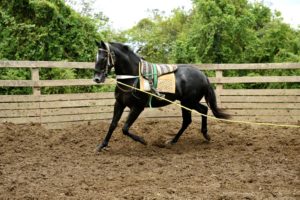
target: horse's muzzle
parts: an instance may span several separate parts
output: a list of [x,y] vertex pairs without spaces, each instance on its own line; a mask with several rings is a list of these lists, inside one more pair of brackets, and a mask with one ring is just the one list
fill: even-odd
[[97,83],[103,83],[105,80],[105,74],[103,73],[95,73],[94,76],[93,80]]

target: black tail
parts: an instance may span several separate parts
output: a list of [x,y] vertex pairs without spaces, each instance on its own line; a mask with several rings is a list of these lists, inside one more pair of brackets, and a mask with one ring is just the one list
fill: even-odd
[[210,84],[209,85],[208,88],[206,96],[205,94],[205,99],[208,105],[212,111],[215,117],[225,119],[231,118],[229,117],[231,116],[227,114],[222,111],[223,110],[217,107],[217,103],[216,96],[214,90]]

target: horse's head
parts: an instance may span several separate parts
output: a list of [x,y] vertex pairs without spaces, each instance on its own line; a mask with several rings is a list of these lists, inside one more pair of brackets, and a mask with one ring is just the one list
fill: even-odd
[[93,80],[97,83],[102,83],[104,82],[106,77],[111,70],[112,66],[113,68],[115,64],[115,55],[113,51],[111,50],[110,45],[109,43],[105,43],[102,41],[100,42],[96,42],[97,46],[98,46],[98,50],[96,58],[94,73],[94,78]]

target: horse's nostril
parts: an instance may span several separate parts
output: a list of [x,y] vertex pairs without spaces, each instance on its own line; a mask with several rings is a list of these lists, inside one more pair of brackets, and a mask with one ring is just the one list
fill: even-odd
[[100,83],[100,78],[99,77],[95,77],[94,80],[96,83]]

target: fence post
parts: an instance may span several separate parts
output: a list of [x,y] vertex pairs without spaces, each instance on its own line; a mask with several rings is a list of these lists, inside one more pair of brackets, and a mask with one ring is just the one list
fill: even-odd
[[41,95],[40,86],[38,85],[39,77],[39,68],[31,68],[31,77],[32,81],[34,81],[33,91],[33,95],[36,96]]
[[223,76],[223,70],[218,69],[217,71],[216,69],[216,77],[217,81],[216,86],[216,90],[217,102],[220,107],[222,103],[221,99],[221,96],[223,88],[223,82],[222,84],[221,80]]

